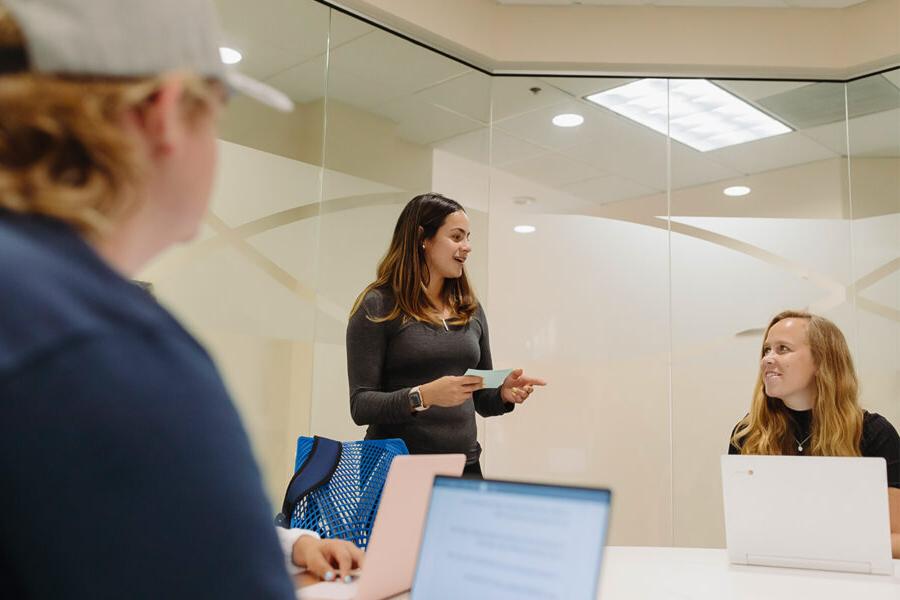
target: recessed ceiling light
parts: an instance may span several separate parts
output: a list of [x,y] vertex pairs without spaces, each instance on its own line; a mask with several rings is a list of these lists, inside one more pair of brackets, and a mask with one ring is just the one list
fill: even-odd
[[751,188],[744,186],[731,186],[724,189],[723,192],[726,196],[734,197],[738,197],[747,195],[751,192]]
[[663,79],[642,79],[632,83],[587,96],[587,100],[607,108],[702,152],[713,150],[790,132],[792,129],[721,88],[704,79],[667,80]]
[[513,203],[521,206],[525,206],[533,204],[536,202],[536,198],[532,196],[515,196],[512,200]]
[[234,64],[239,63],[242,59],[242,54],[238,51],[232,48],[228,47],[220,47],[219,49],[221,61],[226,64]]
[[559,114],[553,117],[552,122],[555,125],[559,127],[575,127],[581,125],[584,121],[584,117],[578,114],[568,113],[563,114]]
[[519,233],[526,234],[535,232],[536,228],[531,225],[518,225],[514,227],[514,232]]

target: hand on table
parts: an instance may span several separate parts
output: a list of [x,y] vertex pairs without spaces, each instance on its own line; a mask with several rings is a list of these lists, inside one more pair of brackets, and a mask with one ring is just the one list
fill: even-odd
[[291,561],[296,565],[327,581],[349,581],[351,577],[351,571],[361,567],[365,558],[364,552],[352,543],[347,541],[334,539],[319,539],[310,535],[304,535],[297,539],[293,546]]

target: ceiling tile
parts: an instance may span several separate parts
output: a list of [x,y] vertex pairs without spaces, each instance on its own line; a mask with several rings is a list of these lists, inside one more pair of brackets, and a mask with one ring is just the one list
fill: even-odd
[[491,163],[495,166],[501,166],[509,163],[523,160],[537,156],[546,152],[543,148],[507,134],[500,130],[495,128],[491,138]]
[[724,80],[709,80],[713,83],[740,98],[749,101],[753,101],[811,85],[811,82],[767,81],[746,81]]
[[247,2],[243,0],[215,0],[222,26],[226,33],[226,39],[233,37],[247,43],[248,47],[242,50],[248,55],[254,44],[263,43],[287,52],[298,63],[323,53],[326,49],[329,29],[329,10],[327,6],[311,2],[298,2],[294,0],[258,0],[254,2]]
[[480,164],[487,164],[489,160],[490,131],[485,128],[469,132],[449,139],[443,140],[435,144],[434,147],[445,151],[452,154]]
[[564,148],[561,152],[567,155],[591,164],[605,172],[616,174],[645,186],[662,191],[666,186],[667,139],[664,135],[614,114],[608,112],[598,116],[598,130],[602,132],[600,135],[592,136],[576,145]]
[[391,101],[372,111],[386,117],[398,124],[396,133],[399,137],[418,144],[426,145],[485,127],[481,123],[421,100],[418,96],[407,97]]
[[894,70],[881,74],[896,87],[900,90],[900,69],[894,69]]
[[[332,52],[329,61],[329,94],[333,80],[347,88],[357,87],[344,80],[350,78],[360,81],[362,89],[375,89],[381,92],[389,90],[388,99],[397,98],[414,93],[470,71],[468,67],[390,34],[379,30],[342,45]],[[353,98],[353,104],[371,106],[381,102],[373,102],[363,96]]]
[[709,157],[721,164],[746,174],[757,173],[835,157],[835,153],[824,146],[811,140],[800,133],[793,132],[786,134],[767,138],[724,148],[706,153]]
[[847,152],[846,133],[846,124],[842,121],[803,130],[802,134],[811,139],[824,146],[836,154],[842,156],[846,156]]
[[323,55],[284,70],[267,79],[267,83],[282,91],[298,103],[306,103],[325,96],[325,60]]
[[365,22],[334,10],[332,14],[330,34],[330,43],[332,50],[340,46],[360,37],[377,31],[377,28]]
[[[570,96],[552,87],[548,86],[538,79],[526,77],[499,77],[492,78],[492,93],[493,99],[492,114],[495,122],[520,114],[541,108],[558,104],[571,100]],[[533,92],[531,88],[539,88],[538,92]]]
[[562,189],[567,192],[590,202],[598,204],[605,204],[631,198],[644,196],[656,193],[655,189],[638,184],[634,182],[615,175],[608,175],[564,185]]
[[490,76],[475,71],[471,71],[462,75],[423,90],[416,94],[417,98],[423,100],[478,121],[484,124],[489,124],[491,117],[491,85]]
[[802,131],[802,133],[830,149],[837,154],[843,156],[847,156],[847,133],[849,129],[851,155],[857,156],[876,156],[891,157],[900,156],[900,108],[889,111],[868,115],[850,120],[849,127],[842,122],[826,125]]
[[538,80],[551,85],[569,94],[575,98],[582,98],[588,95],[619,87],[638,80],[637,78],[597,78],[575,77],[549,77]]
[[885,157],[900,157],[900,109],[896,109],[850,120],[848,128],[850,144],[850,156]]
[[[551,149],[561,149],[583,143],[593,138],[604,138],[607,132],[606,128],[611,114],[608,110],[585,103],[571,100],[564,103],[538,109],[531,112],[495,122],[495,128],[535,144]],[[553,117],[562,113],[575,113],[584,117],[584,123],[576,127],[557,127],[552,122]]]
[[705,153],[699,152],[673,140],[671,144],[671,173],[672,189],[674,190],[731,178],[742,175],[739,171],[720,164],[715,161]]
[[496,167],[534,157],[546,153],[545,149],[509,135],[498,129],[490,130],[483,128],[440,142],[435,146],[448,152],[476,162],[480,164],[491,164]]
[[241,52],[244,57],[238,66],[240,72],[263,81],[304,61],[293,54],[264,42],[255,41],[251,42],[243,41],[237,36],[226,36],[224,44]]
[[557,187],[565,184],[597,177],[603,174],[600,170],[589,165],[560,154],[553,152],[548,152],[539,156],[503,165],[502,170],[518,175],[526,179],[551,186]]

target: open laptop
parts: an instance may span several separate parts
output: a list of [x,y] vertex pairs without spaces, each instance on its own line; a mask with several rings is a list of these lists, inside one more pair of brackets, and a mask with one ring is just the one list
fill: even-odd
[[298,597],[304,600],[331,599],[378,600],[404,592],[410,588],[429,497],[435,475],[461,475],[465,462],[465,454],[436,454],[432,455],[404,455],[393,458],[386,480],[367,549],[365,562],[356,580],[348,585],[342,582],[322,582],[298,590]]
[[730,563],[893,575],[887,486],[886,463],[883,458],[725,455],[721,459],[727,549]]
[[474,598],[489,598],[493,600],[521,600],[525,598],[557,598],[561,600],[594,600],[597,595],[601,561],[609,523],[611,492],[607,490],[503,481],[464,479],[439,476],[435,478],[412,589],[412,600],[456,600]]

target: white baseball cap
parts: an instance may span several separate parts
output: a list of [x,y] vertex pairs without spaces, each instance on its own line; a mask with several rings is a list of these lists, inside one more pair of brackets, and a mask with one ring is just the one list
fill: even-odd
[[209,0],[0,0],[0,7],[6,7],[24,35],[26,52],[24,69],[34,72],[80,76],[139,77],[184,69],[205,77],[217,79],[230,89],[284,112],[293,110],[293,103],[284,93],[227,67],[221,60],[219,50],[222,35],[215,10]]

